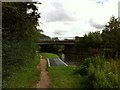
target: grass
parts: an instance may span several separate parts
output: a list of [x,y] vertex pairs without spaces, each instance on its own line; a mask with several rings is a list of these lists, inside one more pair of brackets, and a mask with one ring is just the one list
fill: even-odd
[[67,67],[65,66],[56,66],[48,68],[49,75],[51,80],[50,88],[79,88],[80,84],[79,86],[80,80],[80,79],[79,75],[74,73],[76,69],[76,68],[68,66]]
[[29,88],[33,87],[34,84],[39,80],[40,74],[40,69],[39,71],[36,67],[40,60],[39,58],[39,54],[37,54],[35,58],[32,62],[30,62],[32,63],[27,66],[19,70],[15,73],[11,76],[13,77],[9,77],[11,78],[7,81],[3,83],[5,83],[5,88]]
[[109,60],[105,58],[99,57],[92,57],[88,58],[81,64],[79,68],[68,66],[69,67],[63,66],[57,66],[49,67],[48,70],[51,81],[50,86],[48,87],[53,88],[120,88],[120,79],[119,81],[120,72],[119,67],[120,69],[120,60]]
[[[51,80],[50,86],[48,87],[53,88],[120,88],[120,79],[119,81],[120,72],[119,67],[120,69],[120,60],[109,60],[105,58],[101,57],[91,57],[86,59],[85,59],[81,64],[79,68],[75,67],[67,66],[53,66],[48,68],[48,73]],[[42,53],[41,56],[42,54],[44,58],[57,58],[59,57],[55,54],[49,53]]]
[[[79,88],[80,85],[79,84],[80,80],[78,79],[80,79],[79,74],[75,74],[75,72],[76,68],[68,66],[55,66],[47,68],[49,77],[50,77],[51,82],[49,86],[51,88]],[[40,53],[45,59],[50,58],[59,58],[59,56],[55,54],[51,53]]]
[[59,58],[59,56],[55,54],[51,53],[40,53],[40,55],[42,55],[45,59],[50,58]]

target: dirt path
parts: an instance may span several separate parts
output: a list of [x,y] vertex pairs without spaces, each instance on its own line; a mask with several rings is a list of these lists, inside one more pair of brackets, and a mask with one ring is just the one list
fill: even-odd
[[50,80],[48,74],[47,70],[46,72],[46,67],[47,61],[41,57],[41,59],[40,64],[36,67],[41,69],[41,72],[40,81],[37,83],[36,88],[48,88],[49,84],[50,84]]

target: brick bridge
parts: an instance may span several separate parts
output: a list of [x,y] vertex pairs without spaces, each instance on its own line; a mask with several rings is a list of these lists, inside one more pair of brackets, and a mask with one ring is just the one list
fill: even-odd
[[59,37],[55,38],[49,38],[51,39],[40,38],[37,42],[38,45],[42,46],[43,45],[47,45],[45,46],[50,45],[64,45],[65,47],[65,48],[64,52],[67,53],[75,53],[76,52],[75,43],[76,42],[82,38],[83,37]]

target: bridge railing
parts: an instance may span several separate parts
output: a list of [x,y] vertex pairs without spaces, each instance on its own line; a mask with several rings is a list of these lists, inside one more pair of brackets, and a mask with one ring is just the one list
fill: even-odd
[[49,38],[45,37],[41,37],[37,40],[42,41],[60,41],[71,40],[75,40],[75,37],[51,37]]

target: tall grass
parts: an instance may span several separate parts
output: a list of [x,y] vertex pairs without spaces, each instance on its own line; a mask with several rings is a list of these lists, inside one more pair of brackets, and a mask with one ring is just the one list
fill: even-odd
[[77,73],[79,73],[82,78],[81,81],[80,86],[84,88],[119,88],[120,86],[120,81],[119,79],[120,73],[119,69],[120,65],[120,61],[118,60],[108,60],[104,58],[98,57],[90,57],[92,58],[87,58],[81,65],[79,69],[78,68]]
[[80,79],[80,78],[78,74],[74,74],[74,72],[76,69],[76,68],[68,66],[69,67],[63,66],[53,66],[52,68],[52,66],[48,68],[48,72],[50,73],[48,73],[50,77],[51,81],[50,86],[48,87],[53,88],[81,88],[79,87]]

